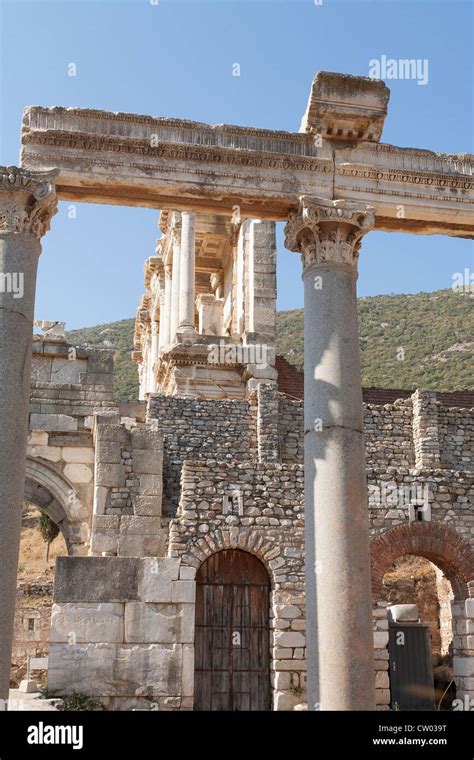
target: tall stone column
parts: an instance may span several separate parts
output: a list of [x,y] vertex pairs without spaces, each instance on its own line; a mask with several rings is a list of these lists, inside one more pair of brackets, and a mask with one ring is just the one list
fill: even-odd
[[160,327],[162,324],[162,332],[160,332],[160,351],[170,344],[170,327],[171,305],[171,267],[168,265],[164,265],[164,290],[163,311],[160,310]]
[[156,390],[156,383],[154,371],[154,364],[158,357],[159,349],[159,326],[157,322],[152,319],[151,324],[151,339],[148,381],[148,392],[154,393]]
[[32,337],[37,266],[41,250],[40,239],[49,228],[50,220],[56,209],[54,182],[55,171],[31,171],[8,167],[0,167],[0,433],[2,440],[0,463],[0,699],[8,699],[16,592],[17,572],[24,486],[31,371]]
[[372,207],[339,200],[333,201],[303,196],[298,212],[293,212],[285,229],[285,247],[302,254],[304,290],[304,346],[305,520],[308,683],[308,709],[337,710],[369,710],[375,707],[368,512],[356,295],[357,261],[361,237],[373,226],[374,216]]
[[175,343],[179,320],[180,283],[181,240],[181,224],[178,220],[179,215],[175,211],[171,232],[173,244],[173,254],[171,280],[171,297],[170,320],[170,344]]
[[194,322],[195,300],[195,218],[193,212],[182,212],[181,249],[180,280],[179,313],[179,319],[178,330],[180,333],[191,337],[195,334]]

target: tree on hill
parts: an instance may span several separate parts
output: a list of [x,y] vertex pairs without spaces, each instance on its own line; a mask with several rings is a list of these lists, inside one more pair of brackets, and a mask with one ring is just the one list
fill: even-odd
[[50,546],[59,533],[59,528],[57,524],[45,513],[41,513],[39,521],[39,528],[41,535],[43,539],[46,544],[46,551],[45,560],[48,561],[49,557]]

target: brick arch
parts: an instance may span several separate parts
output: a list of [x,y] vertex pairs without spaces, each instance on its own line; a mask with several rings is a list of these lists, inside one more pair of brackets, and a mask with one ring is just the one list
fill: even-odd
[[210,556],[225,549],[239,549],[251,553],[261,561],[268,573],[273,590],[275,583],[274,579],[275,571],[274,561],[280,559],[278,566],[282,566],[283,553],[282,547],[271,541],[264,539],[261,533],[251,528],[233,528],[228,530],[218,530],[209,533],[195,541],[190,542],[188,550],[181,556],[182,564],[197,568]]
[[464,599],[470,595],[474,595],[474,550],[461,536],[444,525],[430,522],[414,522],[395,526],[374,537],[371,542],[372,586],[372,591],[375,598],[380,598],[384,576],[398,558],[407,555],[414,555],[426,558],[439,567],[451,583],[455,599]]
[[88,532],[87,511],[78,497],[74,487],[62,476],[42,462],[28,456],[26,463],[25,474],[24,499],[35,505],[49,516],[59,527],[66,543],[68,554],[82,553],[85,547],[84,534]]

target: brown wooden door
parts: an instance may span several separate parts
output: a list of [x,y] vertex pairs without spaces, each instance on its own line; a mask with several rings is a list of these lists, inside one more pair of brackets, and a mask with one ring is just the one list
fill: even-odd
[[260,561],[249,553],[239,550],[224,550],[213,555],[204,562],[197,574],[195,657],[195,686],[194,709],[201,711],[254,711],[270,709],[270,691],[269,668],[270,653],[269,620],[270,589],[268,574]]

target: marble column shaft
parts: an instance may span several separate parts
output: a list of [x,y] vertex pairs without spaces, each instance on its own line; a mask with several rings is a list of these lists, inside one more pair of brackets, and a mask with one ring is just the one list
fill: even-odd
[[171,267],[165,264],[164,269],[165,278],[164,281],[164,294],[163,313],[162,317],[160,311],[160,325],[163,321],[162,336],[162,340],[160,344],[160,350],[162,350],[170,344],[170,331],[171,309]]
[[54,182],[55,171],[46,172],[21,170],[14,167],[0,167],[0,428],[2,439],[2,454],[0,458],[0,699],[8,698],[16,593],[17,573],[24,487],[31,371],[32,338],[37,267],[41,250],[40,239],[49,227],[50,220],[56,209]]
[[181,249],[180,278],[179,313],[178,332],[188,334],[194,334],[195,289],[195,218],[193,212],[182,212]]
[[373,224],[373,208],[345,202],[303,197],[298,212],[292,213],[285,230],[287,247],[302,254],[304,290],[304,338],[305,520],[308,699],[308,709],[335,710],[370,710],[375,706],[372,617],[370,578],[368,512],[356,292],[358,250],[362,236]]
[[173,237],[173,253],[171,283],[171,297],[170,320],[170,344],[175,343],[179,320],[180,284],[181,241],[181,222],[176,220],[181,217],[175,212],[173,216],[175,221],[171,233]]

